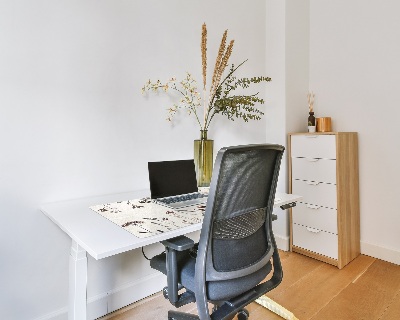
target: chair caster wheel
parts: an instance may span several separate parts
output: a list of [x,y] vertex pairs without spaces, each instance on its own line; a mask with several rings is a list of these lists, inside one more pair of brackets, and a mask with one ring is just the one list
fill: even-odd
[[165,299],[168,299],[168,288],[166,287],[164,288],[163,288],[162,292]]
[[237,319],[240,320],[247,320],[249,317],[249,312],[245,309],[243,309],[239,311],[237,315]]

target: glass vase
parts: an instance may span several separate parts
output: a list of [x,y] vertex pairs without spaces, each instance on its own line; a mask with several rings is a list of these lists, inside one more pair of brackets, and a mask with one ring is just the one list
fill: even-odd
[[200,130],[201,134],[200,140],[194,140],[194,160],[195,164],[196,172],[197,183],[198,187],[209,187],[210,185],[213,168],[213,147],[214,141],[207,139],[207,130]]

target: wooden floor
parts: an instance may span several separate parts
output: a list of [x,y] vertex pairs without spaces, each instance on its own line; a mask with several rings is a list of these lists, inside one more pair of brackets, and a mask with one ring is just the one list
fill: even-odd
[[[295,253],[280,252],[284,273],[284,278],[282,284],[266,295],[290,311],[300,320],[362,320],[400,320],[400,266],[362,255],[341,270],[329,265]],[[159,293],[100,319],[103,320],[167,320],[167,310],[174,309]],[[253,303],[247,308],[250,312],[250,320],[277,320],[281,318],[256,303]],[[182,311],[196,313],[195,304],[190,304],[179,309]]]

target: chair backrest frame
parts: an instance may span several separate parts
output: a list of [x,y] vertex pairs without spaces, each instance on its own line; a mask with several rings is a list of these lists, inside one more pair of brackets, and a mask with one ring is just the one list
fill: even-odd
[[[276,249],[272,231],[272,213],[281,160],[284,150],[284,146],[273,144],[263,144],[261,145],[251,145],[230,147],[222,148],[218,153],[215,161],[212,179],[200,238],[198,252],[196,262],[196,272],[195,276],[196,286],[196,292],[195,292],[199,315],[201,319],[205,319],[209,318],[209,314],[207,306],[207,298],[206,281],[224,280],[235,278],[249,274],[258,270],[267,264]],[[221,177],[220,176],[221,167],[227,155],[236,152],[245,152],[253,150],[261,150],[259,149],[272,150],[276,150],[276,157],[272,166],[272,179],[269,190],[269,194],[265,194],[266,200],[266,205],[265,209],[266,213],[265,231],[268,239],[268,250],[261,260],[245,269],[237,270],[226,272],[218,272],[212,266],[212,254],[211,250],[213,219],[213,214],[216,208],[216,194]]]

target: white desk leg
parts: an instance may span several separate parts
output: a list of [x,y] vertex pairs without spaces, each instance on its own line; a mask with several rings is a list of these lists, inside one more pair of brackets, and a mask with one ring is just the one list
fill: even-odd
[[86,319],[87,291],[87,258],[86,251],[81,248],[73,239],[71,249],[69,264],[69,301],[68,320],[79,320]]

